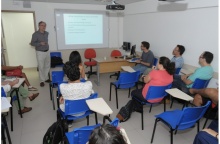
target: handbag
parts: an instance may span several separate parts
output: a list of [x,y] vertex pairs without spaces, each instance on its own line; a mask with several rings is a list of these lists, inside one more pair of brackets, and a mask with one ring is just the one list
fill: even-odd
[[6,76],[16,76],[21,77],[22,73],[22,70],[20,69],[13,69],[15,70],[10,70],[6,71]]

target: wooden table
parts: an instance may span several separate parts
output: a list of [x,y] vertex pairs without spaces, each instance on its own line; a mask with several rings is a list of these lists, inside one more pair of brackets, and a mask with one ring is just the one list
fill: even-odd
[[100,84],[100,74],[103,73],[117,72],[122,70],[121,67],[122,66],[129,66],[133,67],[135,64],[136,63],[131,63],[126,60],[126,59],[111,57],[105,57],[101,58],[94,58],[93,61],[94,59],[97,63],[97,81],[94,82],[99,86]]

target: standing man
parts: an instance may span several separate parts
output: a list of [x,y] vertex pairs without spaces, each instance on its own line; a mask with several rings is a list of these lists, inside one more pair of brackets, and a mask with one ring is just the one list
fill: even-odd
[[210,52],[206,51],[202,53],[199,58],[199,63],[201,66],[201,67],[196,69],[194,73],[189,74],[185,75],[174,75],[174,79],[172,84],[172,88],[177,88],[190,95],[189,88],[192,88],[192,86],[196,78],[202,79],[205,80],[211,79],[214,71],[210,64],[212,64],[211,63],[213,59],[213,54]]
[[154,56],[152,52],[152,51],[149,50],[150,44],[148,42],[145,41],[141,42],[141,50],[143,51],[142,54],[141,58],[140,60],[136,60],[137,65],[132,68],[136,71],[140,71],[141,74],[143,74],[145,70],[152,67],[153,65],[154,60]]
[[183,60],[182,54],[184,53],[185,49],[185,47],[181,45],[177,45],[174,49],[172,54],[174,55],[172,59],[171,58],[171,62],[174,62],[175,64],[175,68],[177,69],[178,68],[182,68],[184,63],[184,58]]
[[32,46],[35,46],[36,51],[36,55],[38,63],[39,74],[40,80],[40,86],[42,87],[44,86],[44,82],[50,82],[49,77],[48,79],[48,75],[50,68],[50,57],[48,41],[48,36],[49,34],[46,30],[45,32],[46,27],[46,23],[42,21],[40,21],[38,25],[39,26],[39,30],[32,34],[32,38],[31,43]]

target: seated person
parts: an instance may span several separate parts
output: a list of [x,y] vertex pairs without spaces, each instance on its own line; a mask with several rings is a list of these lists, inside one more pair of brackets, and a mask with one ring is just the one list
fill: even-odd
[[69,57],[69,61],[74,64],[78,65],[80,70],[80,78],[82,78],[86,80],[87,80],[85,73],[85,70],[82,62],[81,57],[78,51],[72,51]]
[[175,64],[175,68],[182,68],[184,63],[184,58],[183,60],[182,54],[184,53],[185,49],[185,47],[181,45],[177,45],[174,49],[172,53],[174,55],[172,59],[171,58],[171,62],[174,62]]
[[[157,68],[159,70],[152,70],[149,74],[144,77],[144,82],[146,83],[144,87],[145,88],[134,90],[131,93],[131,94],[134,98],[135,97],[141,101],[146,101],[146,97],[148,90],[149,86],[163,86],[171,84],[173,81],[173,75],[175,72],[175,64],[172,62],[166,57],[160,57],[158,61]],[[153,100],[149,100],[149,102],[159,102],[162,100],[160,99],[155,99]]]
[[115,127],[109,124],[105,124],[107,125],[103,125],[98,127],[93,130],[90,136],[88,144],[126,144],[129,142],[127,142],[125,137],[123,135],[120,130],[119,130]]
[[88,98],[94,92],[92,88],[92,83],[89,81],[84,82],[80,82],[80,70],[78,65],[70,62],[66,62],[64,65],[63,70],[66,75],[67,75],[68,79],[68,83],[64,83],[60,85],[60,91],[62,96],[60,98],[60,109],[63,111],[65,111],[65,105],[64,100],[75,100]]
[[[22,71],[23,67],[24,66],[18,65],[20,66],[6,66],[2,65],[1,67],[2,73],[2,75],[5,75],[6,71],[18,69],[21,69]],[[24,78],[25,78],[25,84],[28,86],[28,90],[31,91],[37,91],[37,88],[36,88],[32,86],[31,86],[25,73],[22,73],[21,77]]]
[[[31,94],[30,95],[27,89],[26,89],[22,86],[20,86],[19,89],[18,96],[19,94],[19,99],[20,103],[21,111],[22,114],[28,112],[32,110],[32,108],[30,107],[25,107],[24,104],[25,102],[24,101],[26,100],[27,96],[31,102],[32,101],[39,95],[39,93]],[[7,91],[7,96],[10,97],[11,93],[11,87],[16,84],[18,83],[18,79],[16,79],[12,81],[6,80],[2,82],[2,85],[5,91],[6,93]],[[15,90],[12,94],[12,96],[16,95],[16,94]],[[18,103],[16,103],[17,108],[18,107]],[[18,113],[20,113],[19,110]]]
[[205,80],[212,78],[213,73],[213,69],[210,65],[213,59],[213,54],[210,52],[206,51],[204,52],[203,52],[199,58],[199,63],[201,66],[201,68],[197,68],[194,73],[185,75],[174,75],[174,80],[172,84],[172,88],[177,88],[188,94],[189,94],[189,88],[192,88],[193,83],[195,80],[197,78]]
[[143,51],[142,54],[141,58],[138,60],[136,60],[137,65],[132,68],[136,71],[140,71],[141,74],[143,74],[145,70],[152,67],[154,62],[154,56],[152,52],[152,51],[149,50],[150,44],[148,42],[144,41],[141,44],[141,50]]
[[193,144],[218,144],[218,137],[219,139],[218,130],[218,122],[217,120],[213,120],[209,126],[208,128],[204,129],[198,133],[197,134],[194,140]]
[[206,88],[204,89],[189,89],[190,94],[194,94],[193,95],[195,94],[194,98],[193,103],[195,106],[200,106],[205,105],[208,100],[211,100],[212,102],[212,108],[214,108],[218,103],[218,89],[214,88]]

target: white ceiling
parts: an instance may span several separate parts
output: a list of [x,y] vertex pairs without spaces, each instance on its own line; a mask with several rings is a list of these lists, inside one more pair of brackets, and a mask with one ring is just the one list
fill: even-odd
[[[89,4],[100,5],[104,5],[111,4],[112,2],[112,0],[21,0],[23,1],[38,2],[42,2],[57,3],[65,3],[80,4]],[[141,1],[145,1],[143,0],[115,0],[115,2],[120,4],[124,5],[137,2]],[[12,0],[15,1],[22,1],[20,0]]]

